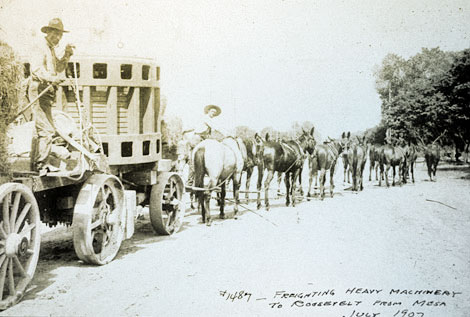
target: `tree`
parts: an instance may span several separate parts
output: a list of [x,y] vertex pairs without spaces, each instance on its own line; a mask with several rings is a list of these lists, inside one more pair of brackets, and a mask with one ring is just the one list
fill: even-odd
[[452,64],[448,72],[443,75],[441,81],[436,84],[436,89],[449,101],[449,115],[447,128],[449,132],[449,136],[458,147],[464,147],[470,143],[470,48],[466,50],[456,53]]
[[167,158],[175,160],[177,153],[177,146],[178,142],[182,139],[183,125],[183,121],[178,117],[170,115],[164,117],[162,121],[162,128],[161,126],[162,136],[163,154],[164,158]]
[[419,136],[429,142],[434,139],[453,124],[451,120],[453,109],[447,97],[436,88],[436,84],[440,83],[451,67],[455,54],[442,51],[438,48],[427,49],[423,48],[421,52],[407,60],[393,54],[387,55],[381,65],[375,71],[377,91],[382,101],[382,111],[383,127],[391,130],[394,137],[415,141]]
[[247,138],[253,138],[256,132],[252,129],[247,126],[237,126],[235,129],[235,135],[236,137]]
[[23,78],[24,68],[12,49],[7,43],[0,41],[0,172],[10,172],[7,164],[6,133],[8,126],[18,112],[19,110],[21,82]]

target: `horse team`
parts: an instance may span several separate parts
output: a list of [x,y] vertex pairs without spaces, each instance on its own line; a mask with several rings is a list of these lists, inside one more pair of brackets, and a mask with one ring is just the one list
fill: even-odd
[[[212,221],[209,210],[211,192],[215,190],[219,191],[220,218],[226,217],[224,212],[226,189],[226,185],[231,181],[233,185],[234,209],[234,218],[238,217],[239,193],[242,171],[247,173],[245,198],[249,198],[248,193],[251,178],[255,165],[258,171],[257,188],[257,208],[261,209],[261,193],[264,186],[264,200],[266,211],[270,208],[268,192],[275,173],[284,176],[286,192],[286,206],[295,206],[297,184],[303,196],[300,178],[305,161],[308,157],[309,175],[309,183],[307,197],[312,197],[312,184],[315,180],[315,188],[319,188],[319,198],[323,201],[325,194],[326,175],[329,171],[329,193],[333,198],[334,190],[334,174],[338,159],[342,158],[344,169],[344,182],[352,180],[352,191],[363,190],[363,175],[368,156],[370,161],[369,182],[375,169],[375,179],[379,181],[379,187],[385,179],[386,187],[390,186],[388,174],[392,168],[392,185],[395,185],[397,167],[399,184],[406,183],[409,175],[414,184],[414,167],[419,149],[424,152],[430,179],[435,175],[440,153],[435,141],[429,146],[418,146],[410,143],[405,145],[367,145],[365,137],[351,137],[350,133],[343,132],[341,138],[335,139],[329,138],[321,144],[317,144],[314,135],[314,127],[309,132],[303,131],[298,138],[290,140],[272,140],[268,133],[264,138],[258,134],[249,139],[228,137],[221,141],[206,139],[199,143],[193,148],[186,146],[177,146],[180,150],[179,157],[192,165],[194,175],[191,189],[196,195],[201,211],[203,222],[209,225]],[[188,143],[183,139],[182,143]]]

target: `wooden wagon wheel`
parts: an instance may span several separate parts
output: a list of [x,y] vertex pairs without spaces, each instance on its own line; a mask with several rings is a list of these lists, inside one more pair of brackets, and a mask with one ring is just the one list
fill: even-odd
[[73,221],[73,241],[76,254],[82,260],[88,263],[103,265],[113,260],[119,250],[123,238],[125,222],[124,218],[125,214],[124,195],[123,187],[119,179],[112,175],[96,174],[90,177],[81,188],[74,208]]
[[157,180],[157,184],[153,185],[151,190],[149,212],[151,223],[154,229],[158,234],[169,235],[178,232],[182,224],[185,211],[184,192],[184,185],[182,179],[177,173],[160,173]]
[[38,205],[34,195],[28,187],[19,183],[6,183],[0,186],[0,210],[1,214],[0,221],[0,310],[4,310],[18,302],[24,294],[28,285],[34,276],[39,256],[40,246],[40,217]]

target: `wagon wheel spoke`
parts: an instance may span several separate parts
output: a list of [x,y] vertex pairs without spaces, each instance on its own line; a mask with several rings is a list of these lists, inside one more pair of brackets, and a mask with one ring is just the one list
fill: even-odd
[[21,236],[27,236],[29,233],[29,237],[31,236],[30,234],[32,230],[36,227],[36,224],[33,223],[29,224],[26,222],[25,221],[25,225],[19,234]]
[[95,229],[103,224],[103,222],[101,218],[98,218],[96,221],[92,222],[90,229],[90,230],[94,230]]
[[15,285],[13,271],[13,261],[12,259],[8,259],[8,285],[10,292],[11,295],[15,294],[16,290],[15,289]]
[[21,274],[21,276],[26,277],[27,275],[25,270],[23,266],[20,261],[16,255],[14,255],[13,257],[14,263],[15,261],[16,266],[20,272]]
[[10,203],[11,193],[7,193],[4,198],[3,201],[3,210],[2,208],[3,216],[3,222],[6,233],[10,233]]
[[26,203],[21,213],[16,222],[16,224],[14,230],[15,234],[19,230],[23,221],[27,214],[30,210],[31,209],[31,205],[30,203]]
[[2,220],[0,223],[0,234],[1,238],[6,240],[7,238],[7,234],[4,229],[3,222]]
[[20,192],[17,192],[14,199],[14,203],[11,211],[10,224],[10,228],[15,228],[15,223],[19,206],[20,201],[21,197],[22,196]]
[[1,266],[0,273],[0,300],[3,299],[3,294],[6,276],[8,261],[5,261],[6,257],[7,256],[3,255],[0,258],[0,268]]

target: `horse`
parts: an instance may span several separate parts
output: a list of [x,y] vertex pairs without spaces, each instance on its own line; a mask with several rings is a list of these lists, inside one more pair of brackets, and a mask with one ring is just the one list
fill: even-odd
[[[297,139],[300,143],[302,148],[304,152],[309,158],[310,163],[310,158],[313,153],[316,143],[316,139],[315,141],[314,134],[315,129],[316,128],[312,127],[309,132],[302,129],[301,133]],[[303,196],[304,194],[302,184],[302,177],[303,165],[300,169],[298,180],[298,183],[300,191],[300,195]],[[309,193],[310,193],[313,178],[315,178],[315,182],[317,182],[316,178],[317,174],[316,172],[314,173],[309,173]],[[278,198],[280,195],[280,184],[282,180],[283,173],[278,173],[278,181],[277,179],[278,187],[278,192],[277,190]],[[313,169],[309,168],[310,172]],[[309,194],[306,196],[310,197]]]
[[[405,152],[407,164],[409,167],[409,171],[411,175],[411,179],[413,183],[415,183],[414,172],[414,166],[417,159],[418,153],[417,146],[413,144],[412,145],[410,141],[407,146],[405,148]],[[407,172],[408,174],[408,169]]]
[[352,175],[352,190],[354,191],[363,190],[363,173],[366,161],[367,147],[365,144],[365,136],[361,139],[357,137],[358,142],[351,142],[347,150],[347,155]]
[[264,169],[269,170],[264,184],[265,194],[265,207],[268,211],[270,207],[269,202],[269,186],[274,176],[274,172],[285,173],[286,197],[286,206],[292,204],[295,208],[295,198],[294,196],[297,179],[303,166],[305,156],[302,148],[298,141],[294,140],[277,142],[269,140],[269,134],[267,134],[264,140],[256,133],[255,138],[257,146],[262,149],[262,169],[258,170],[261,175],[258,179],[257,190],[258,190],[257,203],[257,208],[261,209],[261,188],[262,174],[264,173]]
[[[246,172],[247,178],[246,176],[245,190],[246,188],[245,198],[248,202],[249,198],[249,191],[252,173],[253,173],[254,167],[258,167],[258,171],[261,169],[260,164],[262,158],[262,154],[259,149],[255,144],[253,139],[249,138],[242,138],[243,143],[246,150],[246,156],[243,169],[243,172]],[[258,172],[258,178],[263,175]]]
[[438,145],[434,144],[429,144],[425,149],[424,153],[427,169],[428,174],[430,181],[433,181],[433,176],[436,177],[436,173],[438,164],[440,159],[440,149]]
[[[233,193],[235,201],[234,210],[234,218],[237,218],[239,199],[239,184],[244,163],[244,158],[241,149],[242,140],[228,137],[221,142],[211,139],[207,139],[198,144],[194,149],[192,153],[193,157],[192,161],[194,166],[194,185],[197,191],[196,195],[202,210],[202,222],[210,226],[212,222],[210,211],[210,202],[211,192],[220,187],[221,192],[220,203],[220,218],[224,220],[225,216],[224,210],[226,189],[226,184],[230,179],[233,184]],[[206,174],[210,180],[205,188],[204,184],[204,178]]]
[[369,173],[369,181],[373,180],[372,179],[372,171],[375,170],[375,179],[377,182],[378,178],[378,172],[380,157],[381,146],[379,145],[369,145]]
[[[178,141],[177,146],[176,155],[177,153],[177,159],[174,165],[175,165],[173,169],[177,172],[183,174],[183,179],[185,184],[189,185],[193,185],[194,176],[194,172],[193,167],[191,161],[191,153],[194,148],[198,144],[203,140],[201,136],[192,130],[183,131],[182,139]],[[190,194],[191,209],[195,210],[195,195],[192,190]]]
[[447,130],[445,130],[431,143],[426,145],[426,144],[421,137],[417,136],[417,138],[420,142],[423,149],[424,147],[424,154],[428,172],[428,175],[431,181],[433,181],[432,176],[436,177],[437,166],[439,162],[440,158],[440,148],[438,144],[435,143],[446,134]]
[[324,187],[326,179],[326,171],[329,170],[330,172],[330,194],[332,198],[333,196],[334,184],[333,177],[337,161],[339,157],[343,150],[343,141],[345,135],[343,132],[343,136],[342,140],[339,140],[328,138],[328,140],[322,144],[316,146],[313,155],[314,164],[319,171],[320,169],[320,199],[323,200],[325,195],[325,191]]
[[382,147],[380,154],[380,169],[379,186],[381,186],[382,178],[383,176],[386,182],[386,186],[389,187],[388,174],[389,170],[392,166],[393,172],[392,186],[396,186],[395,185],[396,166],[398,166],[399,177],[400,183],[406,183],[406,160],[405,149],[399,146],[394,146],[387,144]]
[[[351,183],[350,179],[351,175],[351,171],[350,164],[348,157],[348,154],[345,150],[342,155],[342,160],[343,164],[344,172],[343,182]],[[350,132],[348,132],[346,136],[343,132],[342,139],[348,139],[349,141],[350,136]]]

